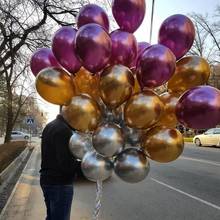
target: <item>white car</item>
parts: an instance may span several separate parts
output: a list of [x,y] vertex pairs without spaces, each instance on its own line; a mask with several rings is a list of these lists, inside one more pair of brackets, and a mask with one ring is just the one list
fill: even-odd
[[30,139],[30,135],[26,133],[19,131],[12,131],[11,136],[11,140],[29,140]]
[[193,143],[194,143],[198,146],[220,146],[220,128],[214,128],[207,130],[207,131],[200,135],[196,135],[193,139]]

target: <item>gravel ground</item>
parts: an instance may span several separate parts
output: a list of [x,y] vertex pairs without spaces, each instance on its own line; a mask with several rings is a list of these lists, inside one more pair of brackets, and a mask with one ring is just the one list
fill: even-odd
[[33,151],[29,151],[28,155],[26,159],[21,165],[13,177],[9,180],[8,184],[4,186],[5,185],[1,186],[0,184],[0,214],[5,205],[9,197],[12,192],[12,191],[20,176],[32,152]]

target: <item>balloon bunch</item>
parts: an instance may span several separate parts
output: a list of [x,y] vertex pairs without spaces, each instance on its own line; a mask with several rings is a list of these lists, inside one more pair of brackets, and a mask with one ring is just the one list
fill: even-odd
[[[184,56],[192,46],[195,35],[195,30],[193,24],[189,18],[180,14],[169,17],[162,23],[159,33],[158,44],[152,45],[146,42],[137,43],[133,33],[142,23],[145,13],[145,0],[114,0],[112,4],[113,15],[120,28],[109,33],[109,23],[108,16],[102,8],[94,4],[88,4],[81,8],[77,20],[77,29],[70,27],[62,27],[55,34],[52,41],[52,50],[48,48],[43,48],[35,52],[31,59],[31,69],[36,78],[36,88],[38,92],[45,100],[58,105],[63,105],[62,114],[65,119],[75,130],[70,140],[70,149],[73,155],[82,161],[82,171],[87,178],[92,181],[102,181],[110,177],[113,171],[123,180],[132,183],[141,181],[147,176],[150,166],[147,158],[164,163],[177,159],[183,151],[184,143],[182,135],[176,128],[178,123],[194,129],[208,128],[216,126],[220,121],[220,91],[210,86],[206,86],[210,73],[210,67],[206,60],[197,56]],[[156,93],[154,89],[162,85],[167,85],[167,92],[160,95]]]

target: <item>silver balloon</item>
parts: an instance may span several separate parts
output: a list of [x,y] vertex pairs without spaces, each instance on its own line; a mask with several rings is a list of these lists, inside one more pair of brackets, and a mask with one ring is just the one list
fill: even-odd
[[73,135],[71,137],[69,141],[69,148],[71,152],[73,155],[74,156],[79,159],[82,159],[87,152],[92,151],[92,145],[91,138],[90,138],[84,134],[83,134],[73,131]]
[[127,144],[131,146],[135,146],[136,147],[140,145],[141,130],[140,130],[133,128],[127,127],[125,124],[122,128],[123,132],[125,135],[125,139]]
[[118,155],[117,156],[115,160],[114,168],[115,172],[119,178],[120,177],[123,180],[130,183],[136,183],[141,181],[145,179],[148,174],[150,169],[150,165],[147,159],[145,154],[140,150],[136,148],[127,148]]
[[109,178],[112,174],[113,169],[113,165],[112,161],[108,158],[104,157],[96,152],[94,150],[93,152],[89,152],[84,156],[82,161],[81,166],[82,171],[86,178],[90,180],[95,182],[99,180],[103,181]]
[[92,140],[93,146],[99,154],[103,155],[107,157],[110,157],[116,154],[117,154],[123,149],[124,145],[124,141],[122,132],[120,127],[117,125],[113,123],[107,123],[98,127],[98,128],[93,135]]

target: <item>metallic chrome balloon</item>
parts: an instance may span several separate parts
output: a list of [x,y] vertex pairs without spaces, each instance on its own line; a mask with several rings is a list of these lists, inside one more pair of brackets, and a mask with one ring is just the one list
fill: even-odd
[[194,87],[197,86],[206,84],[209,78],[211,70],[209,65],[207,61],[201,57],[197,56],[188,56],[179,60],[176,64],[176,70],[174,74],[168,82],[168,91],[177,93],[181,94],[189,89]]
[[69,26],[70,27],[61,27],[55,34],[52,41],[52,49],[54,54],[61,65],[67,70],[71,73],[75,73],[80,69],[81,65],[80,61],[79,60],[75,51],[75,38],[77,30]]
[[121,30],[127,31],[132,33],[136,31],[141,24],[144,18],[145,14],[145,0],[113,0],[112,5],[112,9],[113,15]]
[[177,159],[181,154],[183,151],[184,147],[184,143],[182,134],[176,129],[170,128],[154,127],[148,131],[142,136],[141,140],[141,144],[142,148],[149,157],[153,160],[164,163],[173,161]]
[[34,53],[31,58],[30,65],[32,72],[35,76],[42,70],[45,68],[52,67],[60,67],[60,65],[53,53],[51,49],[49,48],[43,48],[39,49],[35,52]]
[[117,154],[123,149],[124,145],[124,140],[123,135],[121,129],[118,125],[112,123],[108,123],[100,126],[98,128],[94,133],[92,139],[93,146],[99,154],[100,154],[107,157],[111,157],[116,154]]
[[213,87],[209,86],[197,86],[185,92],[180,98],[177,104],[176,109],[176,115],[179,122],[185,126],[190,128],[197,129],[205,129],[212,128],[219,124],[220,122],[220,91],[217,89]]
[[137,62],[139,57],[144,51],[146,49],[150,46],[151,46],[149,43],[145,42],[138,42],[138,50],[137,55],[135,61],[134,59],[131,65],[131,67],[134,67],[136,69]]
[[109,62],[111,55],[112,46],[111,39],[109,35],[101,26],[97,24],[91,23],[92,24],[87,24],[83,26],[77,31],[75,43],[76,47],[76,51],[78,55],[81,60],[83,66],[88,70],[93,73],[96,73],[102,70]]
[[140,145],[140,139],[142,132],[141,130],[133,128],[130,128],[125,125],[126,126],[122,126],[122,129],[125,137],[126,143],[127,144],[129,144],[131,146],[135,146],[135,147]]
[[159,120],[156,125],[159,126],[171,127],[175,128],[178,122],[176,116],[175,112],[177,101],[178,103],[179,96],[178,94],[165,92],[166,93],[161,94],[160,97],[162,101],[164,104],[164,110],[161,115]]
[[98,74],[94,75],[82,67],[75,75],[73,78],[73,81],[75,86],[76,94],[79,95],[83,93],[90,95],[94,100],[98,101],[100,100],[99,83],[99,79],[100,79]]
[[139,57],[137,63],[137,68],[136,75],[137,73],[137,78],[142,89],[143,88],[145,87],[152,88],[160,86],[169,80],[174,73],[175,71],[176,61],[175,57],[169,48],[159,44],[155,45],[153,45],[147,48]]
[[195,37],[195,29],[193,23],[187,16],[181,14],[177,14],[167,18],[162,24],[159,31],[159,43],[164,45],[168,47],[174,54],[178,60],[188,52],[192,45]]
[[135,36],[131,33],[126,32],[121,30],[114,30],[110,35],[112,43],[112,49],[111,64],[121,64],[126,66],[131,67],[133,61],[136,60],[138,47],[137,46],[137,42]]
[[54,104],[61,105],[68,105],[70,102],[75,93],[75,89],[70,75],[63,69],[59,68],[52,67],[50,68],[46,68],[40,71],[36,78],[36,89],[40,96],[47,101]]
[[114,163],[114,169],[116,174],[123,180],[130,183],[136,183],[141,181],[145,179],[148,174],[150,169],[150,165],[147,159],[145,154],[140,150],[135,148],[127,148],[119,154],[117,156]]
[[73,97],[69,105],[62,108],[62,114],[66,121],[75,129],[79,131],[86,132],[92,131],[96,129],[101,120],[101,112],[99,107],[96,101],[95,101],[89,96],[82,94]]
[[87,152],[92,151],[92,142],[89,137],[88,139],[84,134],[73,131],[73,133],[69,141],[69,148],[71,152],[73,155],[74,156],[79,159],[82,159]]
[[100,80],[100,94],[103,101],[107,106],[113,109],[118,107],[119,106],[123,103],[131,96],[134,84],[134,78],[132,73],[129,68],[126,67],[122,65],[115,65],[107,68],[101,73]]
[[95,23],[101,25],[107,31],[109,31],[109,23],[108,16],[104,10],[99,6],[95,4],[88,4],[84,6],[80,9],[77,19],[77,25],[79,29],[83,25],[91,23]]
[[160,99],[158,95],[151,90],[145,90],[141,93],[138,93],[133,95],[128,101],[125,106],[124,112],[124,116],[126,124],[131,128],[144,129],[148,128],[152,126],[156,123],[157,123],[160,117],[160,116],[164,109],[164,105],[162,101]]
[[113,168],[113,164],[109,158],[104,157],[101,155],[93,151],[94,152],[89,152],[84,156],[82,161],[81,166],[82,171],[86,178],[90,180],[95,182],[98,180],[104,181],[105,180],[109,178],[112,174]]

